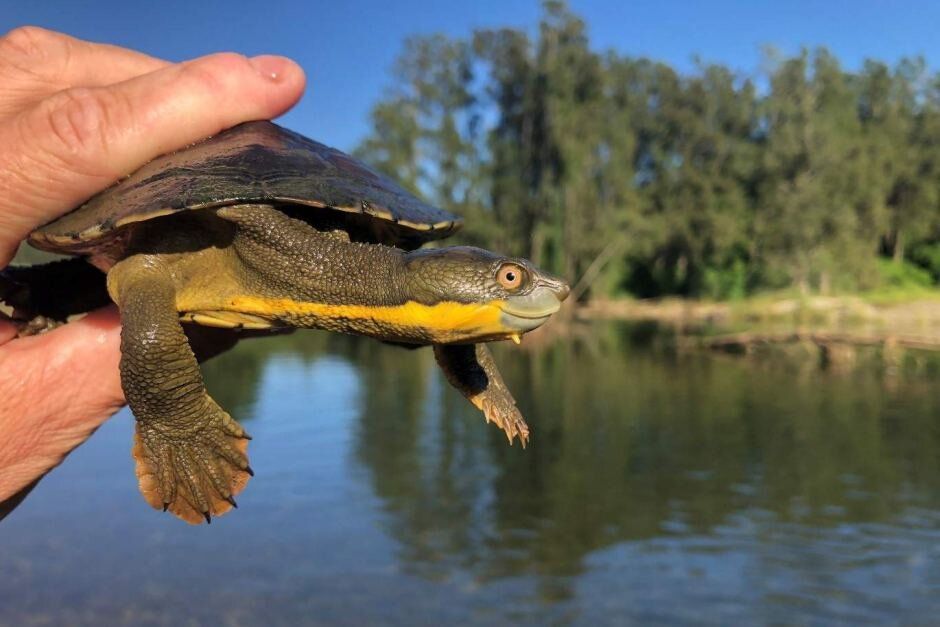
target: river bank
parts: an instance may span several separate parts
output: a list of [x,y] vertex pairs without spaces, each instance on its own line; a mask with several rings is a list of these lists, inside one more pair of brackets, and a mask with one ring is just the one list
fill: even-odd
[[675,298],[651,300],[620,299],[616,300],[595,300],[579,307],[574,313],[575,318],[587,320],[609,319],[613,320],[654,321],[696,331],[735,332],[772,327],[776,329],[855,330],[868,330],[886,333],[920,333],[940,338],[940,290],[932,292],[919,293],[907,299],[887,298],[885,294],[866,296],[757,297],[735,302],[713,302]]
[[889,364],[901,363],[908,352],[940,352],[940,291],[915,294],[908,298],[882,293],[870,295],[793,297],[789,296],[765,296],[734,302],[710,302],[682,299],[642,300],[596,300],[571,312],[578,321],[615,320],[656,323],[660,327],[671,330],[677,346],[684,349],[704,349],[744,355],[763,355],[784,351],[817,356],[823,365],[843,366],[855,363],[861,354],[874,352],[879,360]]

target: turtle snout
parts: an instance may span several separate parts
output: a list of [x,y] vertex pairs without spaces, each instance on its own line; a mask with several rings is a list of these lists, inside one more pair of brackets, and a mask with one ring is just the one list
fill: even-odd
[[567,282],[559,278],[549,275],[542,274],[539,278],[538,282],[539,286],[547,287],[558,301],[560,303],[566,300],[570,293],[571,289]]

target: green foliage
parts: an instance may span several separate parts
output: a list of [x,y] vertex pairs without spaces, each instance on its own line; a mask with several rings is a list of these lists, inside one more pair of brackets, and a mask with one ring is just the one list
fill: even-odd
[[768,50],[762,76],[744,77],[721,65],[700,64],[691,75],[681,75],[664,63],[592,51],[584,22],[562,2],[547,1],[534,39],[523,29],[481,30],[465,41],[438,36],[409,39],[395,69],[395,87],[373,110],[373,131],[356,153],[433,201],[468,218],[463,241],[521,255],[576,282],[613,245],[619,254],[593,272],[589,294],[613,296],[625,289],[637,296],[683,295],[733,300],[762,289],[797,288],[803,293],[870,289],[897,280],[878,260],[913,261],[940,279],[940,256],[934,243],[940,238],[940,80],[929,75],[922,59],[903,59],[894,68],[868,60],[859,72],[846,72],[826,49],[805,50],[790,59]]
[[880,286],[888,288],[894,288],[914,290],[929,288],[933,285],[934,280],[929,271],[908,262],[898,262],[881,258],[878,262],[878,272],[880,276]]
[[745,297],[747,292],[747,266],[742,259],[736,257],[728,267],[707,267],[704,272],[703,296],[716,300],[739,300]]
[[940,294],[936,288],[935,280],[929,271],[909,261],[897,261],[886,258],[879,258],[873,264],[874,270],[868,280],[860,285],[859,295],[867,302],[878,305],[887,305],[905,303],[915,300],[935,300]]
[[920,267],[926,270],[930,275],[935,283],[940,283],[940,242],[924,242],[912,248],[910,256],[911,260]]

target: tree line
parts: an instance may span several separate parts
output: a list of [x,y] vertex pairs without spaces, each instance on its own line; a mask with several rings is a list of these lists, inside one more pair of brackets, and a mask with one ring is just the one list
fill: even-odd
[[480,30],[464,40],[438,35],[408,39],[394,69],[393,86],[371,111],[371,130],[356,153],[434,203],[466,217],[463,241],[532,259],[537,264],[585,285],[593,295],[741,297],[764,289],[798,288],[804,293],[870,289],[893,283],[937,284],[940,269],[940,76],[930,73],[923,59],[904,59],[894,65],[868,59],[858,71],[848,71],[823,47],[787,57],[768,49],[759,74],[747,77],[723,65],[699,62],[692,73],[682,74],[663,62],[591,50],[585,23],[562,2],[548,1],[534,37],[519,29]]

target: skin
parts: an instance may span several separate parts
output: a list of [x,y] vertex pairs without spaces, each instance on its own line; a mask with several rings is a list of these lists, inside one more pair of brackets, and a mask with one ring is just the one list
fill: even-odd
[[[236,54],[220,54],[175,64],[117,47],[89,43],[38,28],[20,28],[0,38],[0,268],[5,267],[29,232],[75,207],[84,200],[155,157],[242,122],[279,116],[297,101],[303,91],[304,77],[298,65],[281,57],[264,56],[249,60]],[[14,324],[0,322],[0,417],[0,518],[20,495],[60,462],[125,402],[119,379],[120,318],[113,306],[38,336],[17,338]]]
[[[523,260],[505,258],[480,249],[462,247],[408,252],[391,246],[350,241],[342,231],[323,232],[268,205],[238,205],[217,209],[192,211],[166,218],[146,221],[131,227],[126,250],[110,269],[111,251],[91,260],[108,271],[107,286],[112,299],[119,305],[123,324],[121,372],[123,388],[137,421],[134,453],[141,490],[148,503],[195,524],[230,511],[252,472],[248,464],[245,430],[208,395],[181,321],[230,328],[266,329],[284,327],[314,328],[363,335],[386,341],[416,345],[432,345],[449,381],[513,439],[517,435],[524,444],[529,432],[485,345],[473,342],[517,336],[539,325],[558,308],[568,292],[567,284],[540,272]],[[525,277],[509,288],[499,280],[507,268]]]

